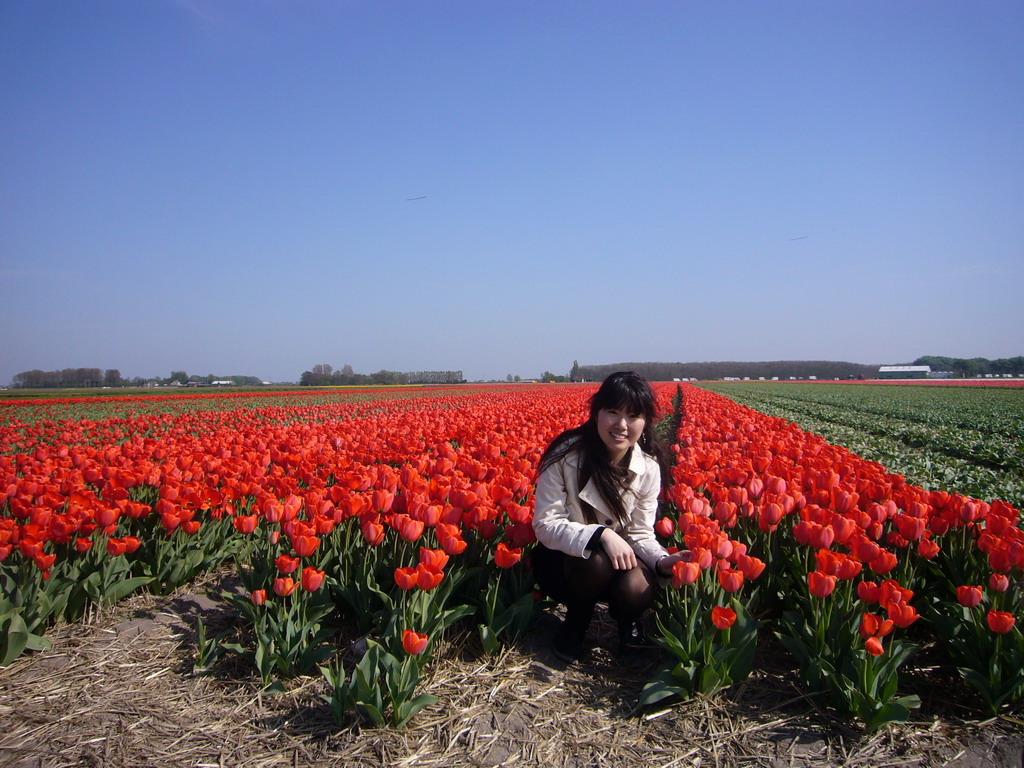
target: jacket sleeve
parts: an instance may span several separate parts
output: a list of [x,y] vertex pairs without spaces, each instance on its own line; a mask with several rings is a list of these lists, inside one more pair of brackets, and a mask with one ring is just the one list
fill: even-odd
[[533,527],[539,542],[549,549],[558,550],[575,557],[589,558],[591,551],[586,547],[596,530],[602,526],[598,524],[588,524],[572,519],[573,502],[569,499],[569,484],[566,479],[566,472],[574,471],[564,460],[548,467],[541,473],[536,485]]
[[668,553],[657,540],[654,530],[658,508],[658,499],[661,489],[660,468],[656,462],[650,461],[638,490],[636,504],[630,518],[626,533],[636,555],[655,571],[658,560]]

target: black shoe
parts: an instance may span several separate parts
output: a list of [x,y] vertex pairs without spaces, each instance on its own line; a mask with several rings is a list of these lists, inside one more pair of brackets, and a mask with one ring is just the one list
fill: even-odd
[[564,621],[554,637],[553,646],[554,655],[560,660],[568,664],[575,662],[582,658],[586,652],[584,642],[587,627],[581,627]]
[[642,624],[636,621],[620,621],[618,625],[619,635],[619,655],[625,655],[647,645],[647,637]]

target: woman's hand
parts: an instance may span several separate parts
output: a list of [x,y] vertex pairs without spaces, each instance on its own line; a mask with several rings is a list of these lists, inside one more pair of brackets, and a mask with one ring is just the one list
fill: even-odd
[[603,550],[610,560],[614,569],[619,570],[631,570],[637,566],[636,556],[631,546],[619,535],[609,528],[605,528],[600,539]]
[[682,550],[673,554],[667,555],[659,559],[656,565],[656,569],[659,575],[663,577],[671,577],[673,572],[673,567],[676,562],[689,562],[691,558],[690,550]]

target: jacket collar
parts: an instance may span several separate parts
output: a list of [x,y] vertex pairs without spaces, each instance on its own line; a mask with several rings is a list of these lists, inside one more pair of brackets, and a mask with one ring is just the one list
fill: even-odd
[[634,445],[630,450],[630,454],[628,470],[632,475],[639,476],[645,474],[646,470],[646,461],[642,450],[638,445]]
[[[613,513],[598,490],[592,477],[583,488],[579,490],[578,497],[609,518],[614,518]],[[643,452],[638,446],[634,446],[630,452],[629,464],[627,470],[633,478],[643,475],[646,471],[646,462]],[[576,463],[578,464],[578,457]]]

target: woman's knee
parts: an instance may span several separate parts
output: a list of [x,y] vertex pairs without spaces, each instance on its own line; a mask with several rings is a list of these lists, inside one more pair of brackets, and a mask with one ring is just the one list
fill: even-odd
[[615,575],[615,570],[609,557],[602,551],[593,551],[588,558],[573,558],[574,562],[571,565],[571,573],[567,573],[567,576],[584,578],[592,582],[609,582]]
[[617,614],[638,616],[651,606],[656,594],[656,582],[647,569],[640,565],[635,568],[621,574],[612,585],[609,591],[609,605],[613,612]]
[[565,584],[567,591],[590,600],[601,600],[615,577],[616,572],[606,554],[602,552],[592,552],[589,558],[566,558],[565,567]]

